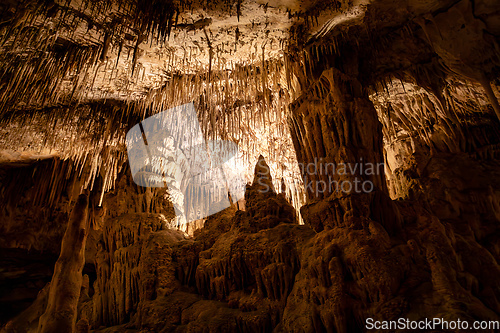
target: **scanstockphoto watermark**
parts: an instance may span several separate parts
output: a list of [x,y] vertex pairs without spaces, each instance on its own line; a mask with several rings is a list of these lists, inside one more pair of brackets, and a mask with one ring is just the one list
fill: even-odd
[[467,321],[459,319],[455,320],[446,320],[442,318],[434,318],[430,319],[426,318],[422,320],[411,320],[407,318],[400,318],[396,320],[384,320],[378,321],[368,317],[365,322],[365,328],[368,330],[472,330],[470,331],[486,330],[498,332],[500,329],[500,321],[475,321],[471,323]]

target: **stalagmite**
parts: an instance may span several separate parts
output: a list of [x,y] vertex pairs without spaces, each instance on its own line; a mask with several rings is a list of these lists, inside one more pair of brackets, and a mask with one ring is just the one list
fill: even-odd
[[56,263],[54,270],[54,274],[51,281],[46,310],[39,320],[38,332],[74,332],[77,318],[77,308],[82,282],[82,271],[85,261],[84,254],[89,225],[88,207],[89,201],[87,194],[83,194],[79,196],[71,214],[67,229],[62,240],[60,256]]

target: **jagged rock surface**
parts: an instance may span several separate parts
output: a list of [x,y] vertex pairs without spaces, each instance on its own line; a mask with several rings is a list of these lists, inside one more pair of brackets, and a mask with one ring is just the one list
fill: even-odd
[[152,214],[125,214],[105,222],[96,257],[97,279],[93,287],[94,295],[81,300],[80,320],[88,321],[92,327],[123,325],[131,329],[146,329],[165,332],[176,330],[187,332],[253,331],[269,331],[279,323],[287,297],[293,285],[295,276],[300,269],[299,256],[300,249],[304,242],[313,235],[313,231],[296,223],[295,211],[282,194],[276,194],[271,188],[264,192],[262,184],[272,181],[267,164],[262,158],[257,166],[254,185],[248,186],[245,198],[248,205],[246,211],[237,210],[235,205],[209,218],[204,227],[196,232],[194,239],[186,239],[180,231],[168,229],[159,216]]

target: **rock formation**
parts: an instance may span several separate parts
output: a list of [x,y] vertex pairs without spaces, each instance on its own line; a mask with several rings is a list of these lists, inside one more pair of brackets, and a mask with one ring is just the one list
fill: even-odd
[[[500,331],[500,92],[500,4],[493,0],[395,1],[382,0],[350,1],[177,1],[173,0],[65,1],[13,0],[0,4],[0,307],[9,309],[0,314],[0,332],[370,332],[367,322],[441,320],[468,322],[469,329],[438,324],[427,331],[473,331],[473,323],[488,323],[485,333]],[[246,184],[244,199],[234,201],[225,179],[230,207],[187,224],[179,218],[179,204],[185,198],[167,187],[142,187],[134,183],[128,159],[126,133],[137,124],[169,108],[193,102],[204,140],[228,140],[239,148],[231,166]],[[168,136],[155,127],[164,146],[171,146]],[[162,167],[177,171],[175,163],[167,159]],[[200,196],[206,191],[193,187],[193,195]]]
[[85,258],[84,259],[86,241],[88,232],[88,196],[84,194],[80,195],[72,212],[70,218],[67,228],[62,240],[60,255],[56,263],[47,298],[47,308],[43,315],[39,318],[38,332],[74,331],[76,322],[78,301],[80,297],[80,291],[83,279],[82,274]]

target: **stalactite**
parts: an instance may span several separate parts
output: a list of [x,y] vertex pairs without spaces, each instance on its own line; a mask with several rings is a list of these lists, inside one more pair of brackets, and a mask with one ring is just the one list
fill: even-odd
[[[102,174],[104,178],[101,193],[111,190],[115,181],[117,161],[128,158],[120,150],[124,143],[124,128],[114,133],[107,128],[114,118],[127,124],[192,100],[201,95],[205,95],[200,122],[205,133],[211,138],[227,138],[238,141],[245,160],[251,165],[256,155],[267,149],[273,159],[280,160],[279,150],[273,148],[273,140],[289,135],[279,123],[284,121],[288,102],[284,94],[271,92],[279,91],[281,71],[286,68],[288,89],[292,88],[292,70],[278,60],[266,59],[266,45],[261,46],[262,58],[256,44],[256,62],[239,63],[235,61],[223,63],[221,49],[211,44],[208,29],[204,31],[209,49],[208,69],[200,62],[193,67],[192,62],[200,53],[198,49],[190,47],[179,59],[172,50],[166,51],[165,68],[168,75],[161,87],[152,89],[145,95],[127,100],[120,111],[113,110],[106,126],[81,116],[88,112],[107,113],[106,107],[99,111],[99,104],[114,100],[107,91],[98,88],[103,81],[110,87],[117,80],[123,63],[129,65],[130,80],[124,82],[125,89],[131,89],[146,79],[146,70],[139,62],[140,44],[147,39],[149,44],[170,34],[178,19],[179,11],[174,8],[159,7],[158,14],[153,9],[157,4],[140,3],[139,7],[120,1],[117,7],[127,13],[136,13],[137,18],[131,27],[116,21],[105,23],[92,19],[105,13],[112,7],[101,4],[91,4],[85,1],[77,7],[59,7],[54,22],[59,25],[63,19],[78,25],[84,23],[86,32],[97,32],[100,36],[100,43],[87,46],[79,45],[73,41],[79,36],[76,30],[69,31],[65,38],[49,36],[43,42],[36,38],[36,31],[29,33],[21,28],[34,24],[43,13],[32,12],[18,28],[11,29],[2,39],[2,44],[8,44],[13,50],[40,43],[47,51],[46,55],[31,53],[24,67],[16,65],[20,58],[10,58],[0,70],[0,77],[10,71],[12,76],[0,94],[0,106],[4,111],[6,105],[14,105],[13,109],[17,110],[16,102],[28,101],[27,106],[20,104],[19,109],[34,108],[38,110],[50,109],[51,117],[42,117],[36,110],[25,131],[33,131],[36,123],[48,122],[47,131],[51,128],[74,128],[57,136],[47,134],[42,136],[45,140],[36,145],[41,149],[49,146],[66,158],[74,160],[81,174],[85,165],[90,168],[83,186],[92,189],[95,178]],[[10,116],[9,121],[21,121],[15,111]],[[57,115],[56,108],[63,110],[64,117]],[[177,74],[186,70],[198,75]],[[78,117],[82,123],[77,126],[73,121]],[[236,30],[235,45],[241,36]],[[122,37],[115,44],[114,35]],[[113,147],[110,152],[104,152],[106,147]],[[6,145],[14,145],[14,137]],[[88,141],[77,139],[88,136]],[[289,175],[287,182],[294,178]]]

